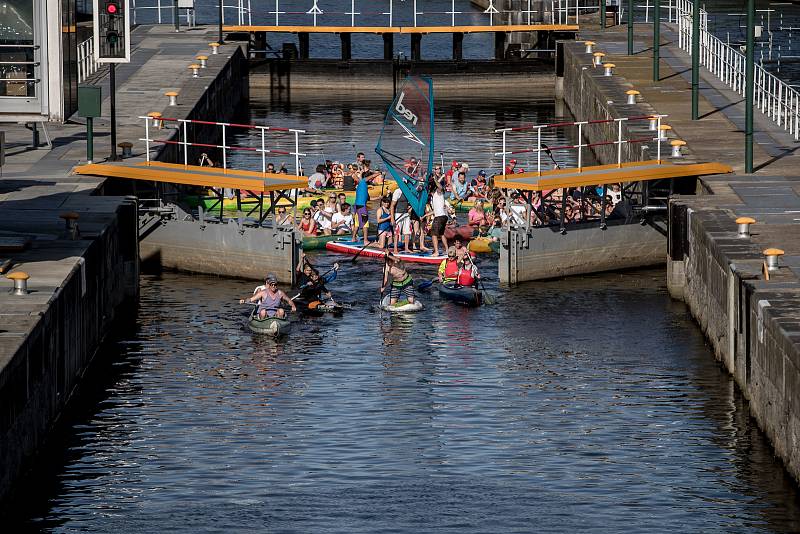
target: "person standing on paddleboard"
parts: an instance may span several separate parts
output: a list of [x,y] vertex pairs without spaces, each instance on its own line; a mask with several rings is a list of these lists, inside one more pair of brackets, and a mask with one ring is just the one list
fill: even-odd
[[439,239],[441,239],[443,246],[443,250],[447,252],[448,246],[447,238],[445,236],[445,229],[448,221],[448,217],[444,195],[442,189],[435,180],[430,180],[431,203],[434,217],[431,224],[430,233],[433,244],[433,256],[439,256]]
[[358,230],[362,231],[364,247],[368,244],[367,228],[368,220],[368,214],[367,203],[369,199],[369,193],[367,175],[365,174],[357,178],[358,182],[356,186],[356,193],[354,205],[355,210],[354,213],[357,220],[353,226],[352,241],[356,241],[358,234]]
[[384,270],[384,277],[380,290],[382,295],[385,291],[387,285],[391,279],[390,300],[390,305],[394,306],[402,294],[409,303],[413,304],[415,300],[415,293],[413,279],[407,271],[404,263],[390,252],[386,255],[386,267]]

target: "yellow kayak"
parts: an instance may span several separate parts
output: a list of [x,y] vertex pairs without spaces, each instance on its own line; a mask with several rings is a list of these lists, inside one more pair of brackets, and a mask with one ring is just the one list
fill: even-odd
[[499,251],[499,242],[495,241],[488,237],[477,237],[468,242],[468,250],[475,253],[491,253]]
[[[331,193],[338,194],[345,191],[341,189],[323,189],[318,195],[299,194],[297,202],[297,208],[300,211],[310,206],[311,202],[321,199],[325,200]],[[377,200],[383,195],[391,193],[398,187],[396,181],[392,180],[386,182],[384,186],[380,184],[369,185],[369,195],[371,200]],[[236,211],[238,207],[236,197],[231,199],[227,198],[224,199],[224,211]],[[257,204],[257,197],[243,197],[242,198],[242,209],[250,209]],[[216,198],[204,198],[203,203],[204,209],[209,210],[211,209],[215,210],[219,209]],[[355,199],[355,191],[345,192],[348,203],[352,204]],[[264,209],[268,209],[271,204],[268,196],[265,196],[263,204]],[[291,205],[286,199],[282,199],[278,202],[278,206],[289,206]],[[214,195],[213,191],[208,190],[207,195]]]

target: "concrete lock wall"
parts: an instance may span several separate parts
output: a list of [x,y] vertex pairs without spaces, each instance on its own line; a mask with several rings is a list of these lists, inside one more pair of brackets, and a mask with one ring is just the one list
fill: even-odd
[[764,277],[761,245],[751,242],[750,238],[737,238],[735,215],[729,210],[703,207],[701,195],[698,200],[674,199],[670,207],[669,288],[673,297],[683,299],[708,338],[716,357],[732,375],[749,403],[750,412],[770,440],[777,455],[795,479],[800,481],[800,351],[797,344],[800,331],[800,314],[797,310],[800,299],[800,284],[796,276],[786,266],[771,274],[768,282]]
[[[52,425],[66,405],[78,383],[115,320],[138,292],[138,260],[137,207],[135,201],[109,197],[92,197],[94,203],[117,204],[101,231],[91,237],[84,235],[84,241],[54,241],[26,253],[32,262],[43,262],[29,282],[30,294],[21,296],[8,294],[6,286],[0,290],[4,319],[0,331],[6,334],[0,360],[0,501],[7,496],[15,480],[23,473],[46,438]],[[46,262],[54,263],[61,257],[57,274],[66,260],[71,267],[63,279],[55,274],[48,278]],[[19,256],[23,268],[27,268],[24,254]]]
[[[527,231],[520,229],[510,231],[500,248],[500,279],[502,283],[514,283],[577,274],[661,264],[666,258],[666,240],[663,234],[650,226],[642,226],[637,222],[627,225],[609,225],[605,231],[599,227],[599,223],[569,226],[565,235],[561,235],[556,228],[533,228]],[[557,93],[578,120],[609,119],[652,115],[656,112],[646,101],[628,106],[625,92],[633,87],[621,76],[605,77],[602,68],[591,67],[593,55],[585,53],[585,44],[568,41],[559,44],[559,78],[556,83]],[[587,125],[583,130],[583,142],[592,143],[617,139],[619,133],[617,123]],[[648,160],[655,157],[655,149],[650,145],[623,145],[622,161]],[[618,158],[616,145],[605,145],[584,150],[600,164],[614,164]],[[649,130],[649,120],[623,125],[622,135],[624,139],[654,137],[654,133]],[[681,161],[692,162],[691,156]]]
[[[200,222],[174,205],[175,216],[142,232],[141,253],[142,261],[148,266],[209,274],[262,280],[268,271],[274,273],[281,282],[292,282],[301,240],[292,229],[275,230],[241,225],[235,220],[218,221],[218,217],[207,216]],[[173,115],[204,121],[242,122],[235,120],[242,107],[248,104],[250,90],[248,61],[241,46],[237,48],[211,82],[189,79],[181,91],[181,101]],[[221,142],[221,128],[215,125],[189,124],[188,138],[210,144]],[[183,163],[184,157],[181,145],[169,144],[156,157],[162,161]],[[205,147],[191,147],[188,154],[188,164],[197,164],[202,152],[207,152],[214,162],[222,162],[221,152]]]

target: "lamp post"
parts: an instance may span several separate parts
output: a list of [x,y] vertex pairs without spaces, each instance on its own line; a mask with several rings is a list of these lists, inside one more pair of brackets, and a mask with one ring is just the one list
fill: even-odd
[[692,89],[692,120],[699,120],[699,63],[700,45],[699,41],[700,31],[700,4],[699,0],[694,0],[693,4],[692,21],[692,37],[691,48],[692,70],[692,79],[691,83]]
[[[660,0],[654,0],[653,41],[653,81],[658,82],[660,78],[659,68],[660,58]],[[697,3],[699,0],[695,0]]]
[[747,0],[746,53],[745,112],[745,173],[753,173],[753,112],[754,90],[754,34],[755,12],[755,0]]

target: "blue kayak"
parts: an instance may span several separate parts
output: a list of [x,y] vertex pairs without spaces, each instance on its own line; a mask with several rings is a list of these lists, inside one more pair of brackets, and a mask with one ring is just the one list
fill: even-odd
[[470,286],[464,286],[451,282],[439,284],[438,288],[440,297],[465,306],[476,307],[482,305],[482,297],[481,293],[476,287]]

